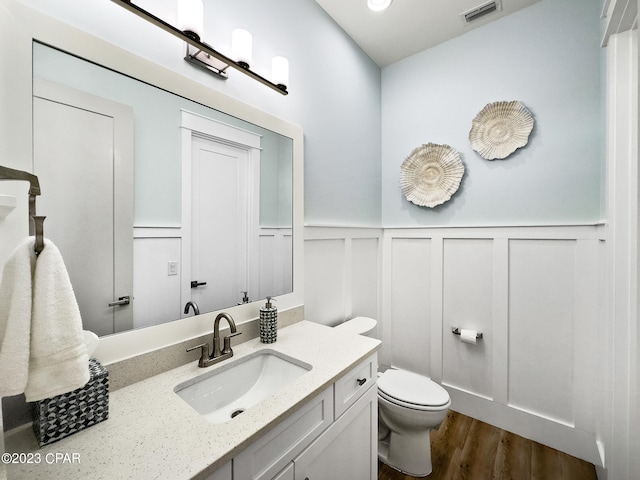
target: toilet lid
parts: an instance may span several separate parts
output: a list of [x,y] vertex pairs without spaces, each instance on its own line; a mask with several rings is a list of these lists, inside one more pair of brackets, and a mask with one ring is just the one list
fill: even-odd
[[371,331],[376,327],[377,321],[374,319],[367,317],[356,317],[334,327],[344,332],[358,334],[365,334]]
[[445,389],[428,378],[414,373],[402,370],[389,369],[378,378],[378,389],[388,396],[403,402],[416,405],[427,406],[441,406],[447,404],[450,400],[449,394]]

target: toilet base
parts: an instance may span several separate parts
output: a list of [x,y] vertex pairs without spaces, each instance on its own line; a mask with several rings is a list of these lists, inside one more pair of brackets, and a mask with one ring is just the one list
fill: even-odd
[[411,435],[401,435],[391,431],[389,436],[378,442],[378,458],[385,464],[405,474],[417,477],[424,477],[428,475],[432,472],[430,437],[430,429],[425,432],[415,433]]

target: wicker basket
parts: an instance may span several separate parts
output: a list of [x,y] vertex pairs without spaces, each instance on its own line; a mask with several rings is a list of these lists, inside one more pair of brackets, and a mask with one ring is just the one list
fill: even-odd
[[89,359],[90,381],[83,387],[61,395],[35,402],[35,408],[33,424],[33,428],[40,447],[52,443],[98,423],[108,418],[108,408],[109,386],[108,371],[95,359]]

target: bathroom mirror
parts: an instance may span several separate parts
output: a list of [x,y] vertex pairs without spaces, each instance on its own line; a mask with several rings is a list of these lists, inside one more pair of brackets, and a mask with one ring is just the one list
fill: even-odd
[[33,113],[34,171],[48,188],[40,201],[40,210],[48,216],[47,237],[57,245],[66,261],[86,329],[103,335],[162,323],[193,314],[213,311],[292,292],[292,139],[175,94],[35,41],[33,45]]
[[[4,63],[14,65],[11,75],[0,76],[5,92],[12,88],[7,110],[15,121],[6,130],[5,153],[16,143],[11,167],[32,170],[41,177],[43,195],[38,198],[38,212],[47,216],[44,235],[57,243],[67,263],[97,279],[111,275],[108,269],[93,270],[86,265],[111,248],[116,259],[130,262],[133,293],[112,289],[99,304],[106,311],[134,311],[131,319],[114,319],[108,327],[84,326],[102,335],[148,326],[193,316],[195,310],[183,311],[188,300],[201,304],[200,313],[230,308],[238,322],[255,317],[259,303],[266,295],[279,297],[279,308],[301,305],[302,145],[302,132],[298,127],[222,94],[203,85],[10,0],[0,0],[0,9],[7,9],[9,15],[0,15],[4,32],[0,49]],[[71,162],[72,168],[65,170],[48,161],[52,150],[48,145],[58,134],[40,113],[41,104],[60,103],[54,95],[67,95],[72,90],[117,106],[122,111],[111,116],[119,134],[125,131],[123,147],[110,145],[117,165],[124,150],[131,150],[134,168],[130,174],[132,202],[125,209],[109,201],[101,205],[102,191],[96,185],[104,173],[92,168],[74,168],[88,162],[93,152]],[[220,250],[206,236],[194,241],[192,211],[194,198],[188,190],[196,175],[185,161],[196,148],[194,141],[204,139],[218,142],[217,157],[234,158],[240,153],[259,163],[259,168],[230,169],[243,180],[244,196],[236,192],[237,202],[230,202],[228,186],[232,181],[213,170],[201,190],[223,193],[206,199],[224,204],[213,210],[236,214],[239,204],[249,213],[242,222],[222,223],[224,215],[206,223],[223,236],[229,235],[231,245],[241,242],[242,259],[237,256],[228,263],[242,266],[240,275],[213,265],[213,277],[205,278],[191,266],[191,255],[199,247],[201,257]],[[86,222],[118,215],[129,208],[129,227],[123,227],[133,244],[129,252],[120,252],[117,247],[99,248],[93,240],[111,236],[97,231]],[[160,337],[168,334],[173,341],[195,335],[211,327],[204,315],[202,320],[173,328],[154,329],[155,334],[135,335],[138,350],[166,342]],[[228,290],[222,304],[196,296],[216,284]],[[98,143],[87,139],[80,152],[98,148]],[[56,190],[64,192],[65,203],[55,205]],[[142,127],[142,117],[149,117],[157,123],[151,127]],[[37,129],[54,132],[41,143]],[[85,281],[71,279],[77,294]],[[169,120],[159,118],[162,109],[171,109]],[[130,304],[107,306],[128,296]],[[99,83],[112,87],[112,92],[97,91]],[[134,92],[125,93],[124,83],[135,85]],[[84,178],[69,177],[68,172],[83,172]],[[115,174],[112,184],[121,186],[121,177]],[[242,280],[228,288],[233,275]],[[64,120],[62,133],[73,131]],[[165,137],[172,137],[169,145],[159,143]],[[191,282],[208,284],[191,288]],[[148,128],[141,138],[137,130]],[[211,151],[207,144],[199,150]],[[113,344],[119,351],[123,344]]]

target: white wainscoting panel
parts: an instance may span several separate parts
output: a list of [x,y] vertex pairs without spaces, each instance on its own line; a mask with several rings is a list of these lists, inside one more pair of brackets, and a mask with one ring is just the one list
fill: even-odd
[[[443,361],[443,384],[454,387],[491,399],[493,394],[492,385],[492,346],[494,341],[492,329],[493,305],[493,239],[444,239],[443,272]],[[472,329],[483,333],[483,339],[478,339],[476,345],[461,342],[460,336],[451,333],[452,327]]]
[[[160,324],[194,314],[192,310],[187,316],[183,314],[183,307],[190,298],[190,265],[184,265],[190,258],[190,247],[184,244],[180,228],[165,228],[139,227],[134,229],[134,279],[133,296],[134,328],[138,328]],[[256,247],[257,259],[252,265],[252,283],[248,294],[251,301],[263,299],[267,296],[277,296],[292,290],[293,280],[293,266],[292,233],[290,228],[261,228]],[[169,262],[177,262],[177,275],[168,275]],[[241,301],[242,294],[237,291],[238,301]]]
[[[134,286],[133,290],[134,328],[150,326],[181,318],[181,282],[182,276],[181,253],[181,238],[161,237],[135,237],[134,242]],[[169,275],[168,268],[169,262],[177,262],[177,275]]]
[[508,393],[509,405],[573,426],[574,422],[573,401],[574,316],[576,273],[576,240],[517,240],[511,239],[509,249],[509,364]]
[[366,316],[379,320],[381,297],[380,293],[381,285],[381,246],[382,230],[366,228],[314,227],[306,226],[305,231],[305,319],[327,325],[335,325],[357,316]]
[[258,272],[250,272],[250,277],[257,279],[258,285],[250,285],[253,291],[249,292],[250,301],[255,301],[269,296],[273,297],[291,292],[293,287],[293,267],[292,232],[290,228],[268,228],[260,227],[259,231],[258,244]]
[[344,313],[348,298],[347,293],[346,263],[345,239],[325,239],[321,240],[306,240],[305,245],[305,292],[310,292],[305,297],[305,319],[326,325],[334,325],[340,323],[344,320]]
[[430,346],[432,314],[431,302],[432,280],[431,240],[422,238],[398,238],[393,241],[391,252],[391,303],[390,307],[392,318],[399,320],[391,322],[391,344],[402,348],[391,348],[391,362],[395,366],[429,376],[431,372],[431,361]]
[[[453,409],[597,464],[600,460],[595,442],[597,429],[593,409],[597,402],[601,371],[597,336],[600,304],[603,300],[601,259],[604,228],[600,225],[581,226],[385,229],[383,236],[383,272],[382,361],[390,360],[391,365],[424,374],[445,386],[451,394]],[[482,331],[484,337],[474,345],[463,343],[451,331],[452,326]],[[425,323],[425,312],[431,317]]]
[[[445,386],[452,397],[452,409],[597,464],[601,462],[596,443],[598,417],[594,412],[602,402],[604,352],[599,337],[602,330],[604,227],[600,225],[575,226],[375,229],[305,227],[305,316],[310,320],[331,325],[363,313],[378,319],[378,337],[383,341],[379,356],[381,365],[403,368],[425,375]],[[484,333],[476,345],[464,343],[450,331],[452,327],[475,329]],[[370,304],[378,310],[366,310]]]
[[259,250],[259,262],[257,276],[257,287],[250,284],[249,295],[251,302],[267,296],[275,296],[275,293],[271,292],[267,293],[264,286],[272,287],[274,280],[274,273],[272,269],[276,259],[278,256],[276,239],[275,235],[267,234],[261,232],[259,236],[258,248]]
[[372,238],[360,238],[352,239],[351,244],[351,291],[352,289],[351,301],[350,316],[364,316],[378,319],[378,302],[380,286],[379,276],[380,266],[379,258],[380,256],[379,250],[382,243],[378,237]]

